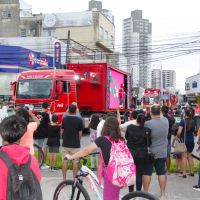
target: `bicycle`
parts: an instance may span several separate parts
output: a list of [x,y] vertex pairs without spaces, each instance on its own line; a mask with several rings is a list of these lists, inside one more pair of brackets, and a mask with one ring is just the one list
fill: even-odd
[[42,149],[39,145],[35,144],[34,145],[34,154],[35,156],[38,161],[39,167],[41,167],[44,163],[44,153]]
[[140,191],[134,191],[136,192],[131,192],[125,195],[122,199],[123,200],[135,200],[133,199],[137,200],[135,199],[139,200],[141,197],[141,200],[143,199],[146,200],[158,200],[160,199],[151,194],[146,192]]
[[[101,193],[98,188],[103,188],[103,186],[99,186],[99,181],[97,177],[86,165],[87,161],[86,158],[80,158],[83,160],[83,164],[79,170],[79,172],[77,176],[76,176],[74,180],[67,180],[60,183],[57,187],[54,193],[53,200],[91,200],[91,199],[86,189],[84,188],[83,184],[83,180],[85,177],[88,182],[90,187],[94,192],[96,196],[97,200],[103,200]],[[129,200],[140,197],[147,200],[160,200],[151,194],[143,192],[132,192],[122,197],[122,200]],[[98,153],[94,153],[92,154],[96,154]]]

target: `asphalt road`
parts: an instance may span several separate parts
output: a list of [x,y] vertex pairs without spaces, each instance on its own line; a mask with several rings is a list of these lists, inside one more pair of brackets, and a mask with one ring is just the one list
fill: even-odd
[[[198,176],[192,177],[187,176],[186,180],[180,177],[179,178],[176,174],[172,174],[167,177],[167,186],[166,190],[167,196],[166,200],[200,200],[200,192],[198,191],[194,191],[192,188],[193,185],[196,185]],[[49,200],[53,199],[53,194],[57,186],[62,180],[62,175],[61,170],[60,170],[56,172],[49,172],[49,170],[42,170],[41,172],[43,177],[42,182],[43,199],[45,200]],[[152,178],[152,180],[150,190],[151,193],[157,196],[159,196],[159,186],[156,175],[154,174]],[[94,194],[90,188],[85,180],[84,185],[90,195],[92,200],[96,199]],[[85,135],[82,139],[82,146],[84,146],[90,143],[89,137]],[[126,194],[128,191],[128,189],[122,189],[121,194],[122,195]],[[68,178],[71,179],[72,175],[71,171],[68,171]]]

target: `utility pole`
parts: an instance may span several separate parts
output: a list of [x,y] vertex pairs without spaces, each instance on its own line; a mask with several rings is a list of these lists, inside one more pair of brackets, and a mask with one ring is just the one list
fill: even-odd
[[163,76],[162,69],[162,64],[161,62],[160,71],[161,76],[160,80],[161,78],[160,92],[161,97],[160,100],[161,98],[160,105],[163,106],[163,79],[162,74]]
[[70,29],[68,32],[67,43],[66,56],[66,68],[68,63],[69,64],[71,62],[70,55]]

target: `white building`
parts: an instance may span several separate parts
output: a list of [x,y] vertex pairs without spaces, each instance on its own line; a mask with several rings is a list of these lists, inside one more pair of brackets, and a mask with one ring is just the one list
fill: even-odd
[[193,76],[186,78],[185,89],[186,95],[189,102],[197,102],[200,107],[200,73],[198,74],[197,74]]
[[[160,89],[161,87],[164,89],[166,89],[170,90],[175,91],[176,87],[176,72],[173,70],[162,70],[162,80],[161,77],[161,69],[153,69],[151,75],[151,84],[152,88]],[[161,79],[162,81],[162,86],[161,85]]]
[[143,19],[141,10],[136,10],[131,12],[131,17],[123,20],[123,52],[127,60],[128,69],[126,70],[133,74],[133,87],[137,87],[150,88],[151,86],[151,66],[150,68],[151,55],[149,54],[151,46],[151,42],[152,26],[148,19]]

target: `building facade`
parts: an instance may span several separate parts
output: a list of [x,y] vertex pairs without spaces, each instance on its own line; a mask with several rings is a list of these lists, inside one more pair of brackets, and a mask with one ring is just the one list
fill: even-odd
[[1,26],[0,33],[0,37],[37,37],[41,36],[42,28],[41,30],[42,24],[42,14],[32,14],[32,6],[26,3],[22,0],[2,0],[4,1],[0,1],[0,19],[1,17],[0,24],[0,28]]
[[[111,11],[102,8],[102,2],[98,1],[90,1],[88,11],[82,12],[59,13],[37,14],[32,14],[32,6],[22,0],[2,0],[0,3],[0,12],[1,16],[0,25],[0,37],[53,37],[69,44],[68,50],[66,50],[66,56],[68,56],[70,62],[82,62],[81,58],[84,56],[84,62],[101,62],[99,61],[112,63],[117,62],[112,59],[116,58],[112,54],[114,50],[115,32],[114,19]],[[70,38],[68,33],[70,30]],[[85,57],[89,57],[88,61]],[[74,53],[72,49],[75,49]]]
[[151,46],[152,24],[147,19],[143,19],[141,10],[136,10],[131,12],[131,17],[123,20],[123,53],[124,55],[127,59],[128,68],[127,70],[133,74],[133,87],[140,87],[147,88],[151,87],[151,66],[150,68],[151,56],[150,54]]
[[198,74],[197,74],[193,76],[186,78],[185,89],[185,91],[188,102],[192,102],[197,103],[200,107],[200,73]]
[[45,14],[43,17],[42,27],[43,31],[42,35],[46,37],[47,36],[54,37],[67,43],[68,39],[68,33],[70,30],[70,38],[75,41],[95,51],[95,56],[97,60],[101,60],[105,62],[110,62],[109,54],[113,52],[114,48],[115,32],[115,27],[113,23],[103,14],[99,11],[86,11],[84,12],[60,13],[55,13]]
[[[151,75],[151,87],[154,88],[158,89],[162,88],[168,90],[175,91],[176,87],[176,72],[173,70],[165,70],[157,69],[153,69]],[[161,72],[162,74],[162,79],[161,76]],[[161,86],[161,82],[162,80],[162,84]]]
[[19,27],[20,23],[20,5],[19,0],[1,0],[0,3],[0,37],[15,37],[20,35]]

